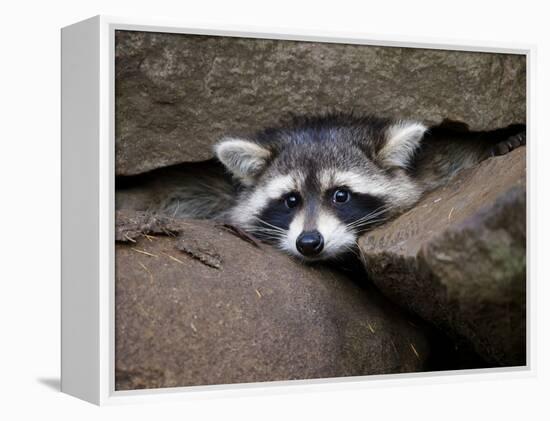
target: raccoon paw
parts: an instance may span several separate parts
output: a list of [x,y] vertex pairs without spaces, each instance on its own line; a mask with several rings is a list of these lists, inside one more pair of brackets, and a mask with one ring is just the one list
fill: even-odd
[[493,147],[491,152],[491,156],[496,156],[503,155],[521,146],[526,144],[526,132],[521,132],[511,136],[505,140],[498,143]]

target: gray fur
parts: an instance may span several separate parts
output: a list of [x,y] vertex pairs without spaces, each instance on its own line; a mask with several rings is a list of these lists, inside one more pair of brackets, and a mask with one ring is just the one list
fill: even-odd
[[155,213],[160,213],[171,217],[182,218],[227,220],[227,213],[234,206],[238,190],[237,186],[232,181],[230,176],[218,162],[211,161],[180,165],[159,169],[143,175],[117,178],[116,209],[130,209]]

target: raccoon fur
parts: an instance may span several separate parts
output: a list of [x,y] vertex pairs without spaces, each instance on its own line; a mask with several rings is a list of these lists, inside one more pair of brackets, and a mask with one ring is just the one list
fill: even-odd
[[224,137],[215,146],[215,156],[232,177],[212,177],[208,180],[201,176],[188,177],[174,193],[160,201],[157,210],[178,217],[202,217],[224,220],[258,238],[271,243],[288,253],[307,261],[335,259],[355,249],[357,237],[362,233],[413,207],[425,193],[445,184],[461,169],[468,168],[489,157],[505,153],[525,143],[525,125],[517,124],[493,131],[470,131],[465,124],[446,120],[439,125],[429,128],[421,122],[344,114],[332,114],[318,117],[297,117],[278,127],[266,129],[251,137]]

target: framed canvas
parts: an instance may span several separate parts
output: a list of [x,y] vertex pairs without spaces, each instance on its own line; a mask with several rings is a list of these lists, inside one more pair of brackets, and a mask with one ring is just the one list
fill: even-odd
[[62,391],[97,404],[217,395],[375,386],[380,382],[424,382],[532,375],[530,284],[528,278],[528,152],[532,47],[381,38],[363,34],[326,34],[229,27],[184,28],[173,22],[146,22],[99,16],[62,29]]

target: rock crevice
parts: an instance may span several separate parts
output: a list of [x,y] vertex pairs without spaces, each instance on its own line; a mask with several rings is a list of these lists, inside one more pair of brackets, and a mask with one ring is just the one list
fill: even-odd
[[371,280],[384,294],[400,305],[439,327],[459,341],[468,342],[490,365],[503,366],[526,365],[526,202],[525,147],[502,157],[492,158],[471,169],[462,172],[446,186],[427,195],[415,208],[386,225],[364,235],[359,242],[363,262]]

